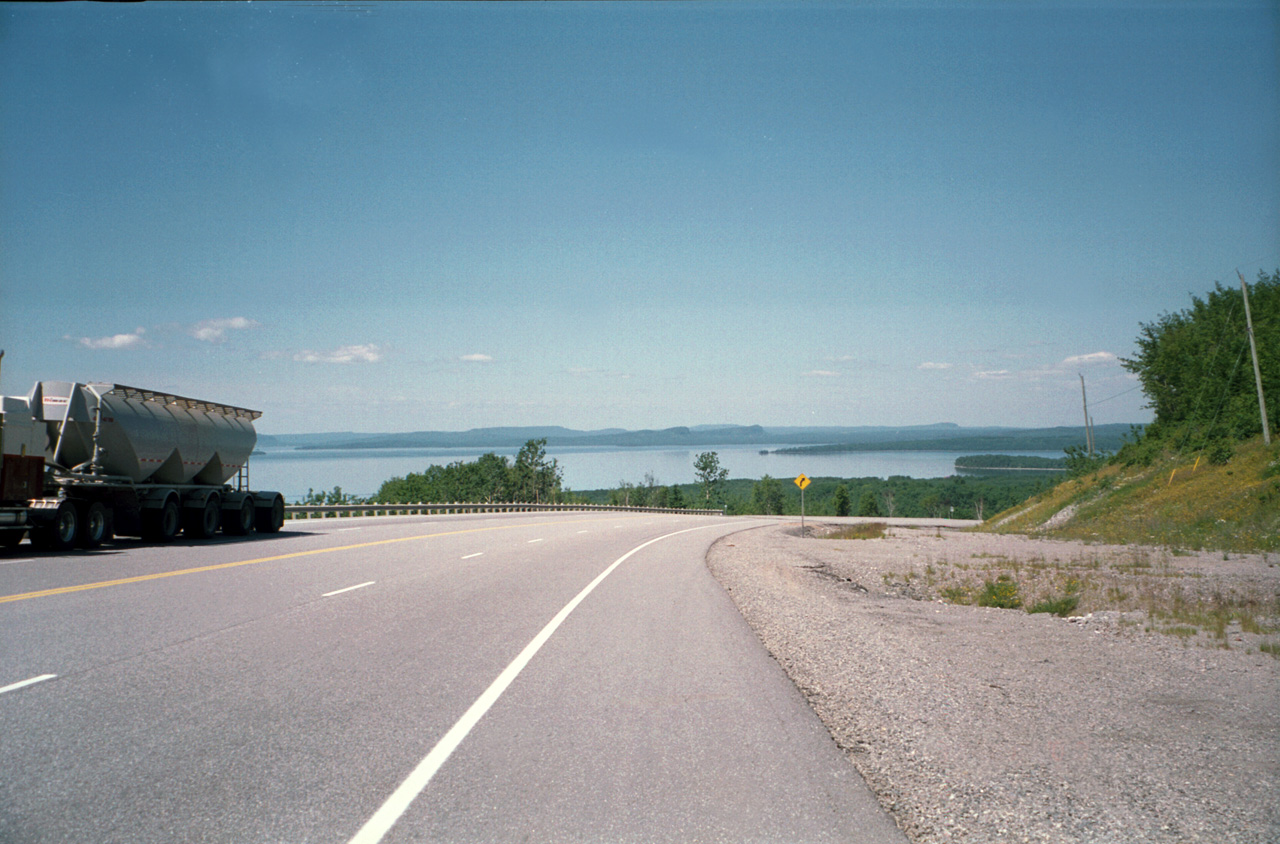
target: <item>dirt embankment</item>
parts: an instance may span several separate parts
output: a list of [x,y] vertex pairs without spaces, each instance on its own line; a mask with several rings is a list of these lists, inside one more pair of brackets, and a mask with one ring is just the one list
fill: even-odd
[[[1098,546],[946,530],[892,528],[885,539],[837,540],[798,537],[794,524],[745,531],[720,540],[708,555],[708,565],[897,821],[914,842],[1280,842],[1280,660],[1272,655],[1280,560],[1261,556],[1173,555],[1159,549]],[[1023,602],[1077,596],[1077,619],[939,601],[946,589],[953,600],[973,600],[1002,574],[1020,587]]]

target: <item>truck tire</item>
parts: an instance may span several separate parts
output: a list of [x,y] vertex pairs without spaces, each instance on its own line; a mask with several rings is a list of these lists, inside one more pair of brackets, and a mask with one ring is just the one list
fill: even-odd
[[64,551],[69,550],[75,546],[80,520],[76,507],[71,501],[65,500],[58,505],[52,522],[32,529],[31,536],[33,544],[42,550]]
[[185,513],[185,520],[184,531],[187,536],[198,539],[207,539],[216,534],[221,522],[221,501],[219,497],[211,494],[207,497],[203,508],[188,508]]
[[223,510],[223,529],[224,534],[239,536],[247,535],[253,528],[255,520],[255,511],[252,499],[246,496],[238,509]]
[[169,497],[161,508],[152,510],[144,510],[142,515],[143,523],[143,535],[148,541],[163,542],[169,542],[175,539],[181,527],[181,511],[176,497]]
[[255,514],[255,527],[259,533],[276,533],[281,529],[284,519],[284,502],[282,497],[277,495],[268,506],[257,506]]
[[78,531],[77,543],[80,547],[88,549],[96,548],[111,539],[113,534],[112,513],[102,502],[91,502],[84,508]]

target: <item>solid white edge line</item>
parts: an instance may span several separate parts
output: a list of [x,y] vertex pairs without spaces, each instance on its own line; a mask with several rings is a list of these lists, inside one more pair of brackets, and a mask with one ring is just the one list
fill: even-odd
[[615,561],[595,578],[556,615],[500,674],[351,839],[348,844],[378,844],[428,784],[440,768],[569,615],[597,586],[622,563],[645,547],[675,535],[711,527],[723,527],[722,523],[685,529],[654,538],[634,548]]
[[466,555],[460,558],[464,560],[474,558],[480,556],[482,556],[484,552],[477,552],[472,554]]
[[53,674],[44,674],[5,686],[0,688],[0,694],[13,691],[42,682],[56,678],[59,675]]
[[323,594],[322,597],[329,597],[333,596],[372,585],[376,583],[374,580],[356,585],[337,590]]

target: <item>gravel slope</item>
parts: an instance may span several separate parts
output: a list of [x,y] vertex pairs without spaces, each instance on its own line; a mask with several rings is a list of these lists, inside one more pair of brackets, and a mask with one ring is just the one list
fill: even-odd
[[[708,565],[771,653],[783,666],[896,821],[914,842],[1280,842],[1280,659],[1258,651],[1256,637],[1233,629],[1226,648],[1148,631],[1140,613],[1101,613],[1076,621],[1012,610],[960,606],[929,599],[929,589],[904,573],[982,561],[1080,557],[1105,566],[1108,554],[1133,554],[1129,550],[941,529],[895,529],[884,539],[835,541],[800,537],[794,524],[745,531],[722,539],[708,552]],[[1280,570],[1275,559],[1202,555],[1164,560],[1163,578],[1181,578],[1201,589],[1280,589]]]

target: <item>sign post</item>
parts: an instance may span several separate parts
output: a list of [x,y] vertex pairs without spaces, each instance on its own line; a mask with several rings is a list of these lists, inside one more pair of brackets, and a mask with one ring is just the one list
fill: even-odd
[[804,492],[808,485],[812,482],[805,474],[801,473],[795,480],[795,484],[799,487],[801,496],[801,537],[805,537],[804,506]]

